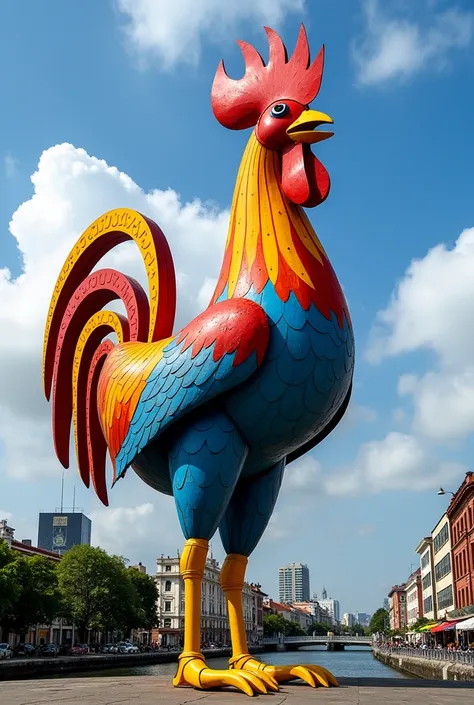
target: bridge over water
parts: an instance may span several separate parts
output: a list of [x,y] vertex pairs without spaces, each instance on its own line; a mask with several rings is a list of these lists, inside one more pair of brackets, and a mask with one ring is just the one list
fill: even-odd
[[370,636],[348,636],[344,635],[312,636],[291,636],[277,635],[276,637],[263,638],[263,646],[280,651],[289,650],[297,650],[302,647],[315,646],[327,646],[327,650],[338,651],[344,650],[345,646],[364,646],[372,648],[372,640]]

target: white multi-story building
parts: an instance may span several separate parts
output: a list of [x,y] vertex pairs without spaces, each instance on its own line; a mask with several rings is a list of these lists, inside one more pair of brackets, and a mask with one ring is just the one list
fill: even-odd
[[435,588],[433,592],[436,609],[438,618],[444,618],[448,612],[455,608],[454,600],[453,577],[451,559],[451,545],[449,520],[446,514],[444,514],[432,532],[432,536]]
[[305,602],[310,600],[310,590],[309,569],[305,564],[299,563],[292,563],[279,568],[279,599],[281,603],[287,604],[291,604],[295,602]]
[[356,622],[354,614],[350,613],[344,613],[342,620],[342,625],[348,627],[352,627]]
[[432,537],[430,536],[422,539],[416,548],[416,552],[420,555],[420,570],[423,612],[422,616],[430,620],[436,620],[437,616],[437,610],[435,600],[435,587],[434,572],[433,549],[433,544]]
[[327,611],[331,619],[334,626],[338,625],[340,621],[340,605],[338,600],[331,598],[327,598],[327,591],[323,587],[322,598],[317,598],[317,599],[321,607]]
[[422,601],[421,578],[421,570],[417,569],[408,579],[405,587],[406,597],[406,609],[407,619],[406,623],[409,628],[413,626],[422,615]]
[[[184,582],[180,575],[179,557],[162,557],[157,560],[157,569],[156,578],[159,595],[157,608],[159,621],[160,642],[162,646],[182,647],[184,634]],[[201,643],[206,644],[230,644],[230,636],[225,596],[219,584],[220,566],[214,558],[209,558],[206,563],[201,592]],[[257,643],[259,636],[257,613],[257,593],[246,583],[243,590],[243,609],[247,638],[250,645]]]

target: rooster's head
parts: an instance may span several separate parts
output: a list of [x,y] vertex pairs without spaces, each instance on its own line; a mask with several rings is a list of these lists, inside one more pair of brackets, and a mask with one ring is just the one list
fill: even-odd
[[311,207],[319,205],[328,195],[330,186],[329,174],[319,160],[313,155],[310,145],[324,140],[332,136],[332,132],[318,130],[319,125],[332,124],[333,120],[326,114],[308,108],[318,94],[321,83],[324,59],[323,47],[312,64],[305,29],[301,26],[295,50],[290,60],[282,40],[274,30],[265,27],[269,44],[269,60],[267,66],[255,48],[243,41],[238,42],[244,58],[246,69],[244,77],[235,81],[227,75],[222,60],[217,70],[212,89],[211,100],[214,115],[221,124],[230,129],[243,129],[255,126],[256,136],[262,147],[281,153],[281,180],[282,188],[289,200],[300,206]]

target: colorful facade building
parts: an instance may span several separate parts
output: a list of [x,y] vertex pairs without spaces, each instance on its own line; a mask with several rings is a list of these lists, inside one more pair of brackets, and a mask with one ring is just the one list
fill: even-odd
[[388,596],[390,604],[390,628],[393,630],[397,630],[402,631],[406,629],[407,623],[406,594],[406,584],[393,586]]
[[405,589],[406,595],[406,626],[409,628],[413,626],[423,614],[423,603],[421,579],[421,570],[419,567],[415,572],[411,574],[407,581]]
[[[434,568],[434,593],[436,612],[434,617],[444,619],[455,607],[452,564],[452,556],[450,522],[447,514],[444,514],[432,532],[432,541]],[[430,618],[429,613],[426,617]]]
[[453,497],[447,509],[447,515],[450,520],[452,552],[452,563],[455,605],[458,610],[474,606],[474,473],[468,472],[463,482]]
[[422,539],[416,548],[416,551],[420,557],[420,572],[422,596],[422,607],[421,616],[425,617],[429,620],[436,620],[437,616],[436,592],[434,568],[433,540],[432,536],[427,536]]

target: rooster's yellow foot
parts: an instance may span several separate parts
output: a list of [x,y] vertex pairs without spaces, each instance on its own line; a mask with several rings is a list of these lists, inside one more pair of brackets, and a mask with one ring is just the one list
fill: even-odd
[[335,677],[326,669],[320,666],[313,664],[280,666],[268,665],[260,662],[249,655],[244,655],[232,661],[231,667],[236,670],[251,673],[261,677],[265,674],[271,677],[274,683],[284,683],[292,680],[301,679],[312,687],[327,687],[332,686],[337,687],[338,683]]
[[208,690],[217,688],[233,686],[249,696],[253,696],[255,693],[266,694],[267,690],[265,683],[268,679],[266,675],[255,674],[249,671],[242,671],[238,673],[234,670],[215,670],[208,667],[202,654],[188,654],[180,655],[178,669],[173,681],[174,687],[189,686],[203,690]]

